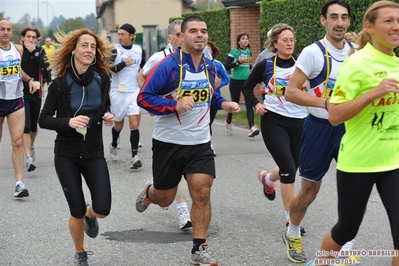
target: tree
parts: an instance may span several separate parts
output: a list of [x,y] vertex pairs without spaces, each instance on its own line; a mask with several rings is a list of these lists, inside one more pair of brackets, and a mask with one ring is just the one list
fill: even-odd
[[85,27],[84,26],[83,19],[80,17],[73,19],[69,19],[64,22],[61,26],[60,29],[61,29],[66,33],[73,31],[77,29]]
[[98,29],[98,22],[96,17],[92,12],[91,14],[86,16],[84,20],[84,26],[87,28],[92,30],[96,32]]
[[196,5],[195,6],[195,10],[198,11],[204,11],[208,10],[208,1],[210,1],[209,5],[211,10],[212,9],[224,8],[223,4],[219,3],[209,0],[202,0],[200,4]]

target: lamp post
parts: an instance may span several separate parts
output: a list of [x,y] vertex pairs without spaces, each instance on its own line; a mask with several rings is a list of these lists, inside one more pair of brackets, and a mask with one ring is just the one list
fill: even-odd
[[52,10],[52,18],[54,18],[54,9],[52,5],[50,4],[48,0],[44,1],[41,2],[47,5],[46,13],[47,25],[49,28],[48,10],[49,5],[50,6]]

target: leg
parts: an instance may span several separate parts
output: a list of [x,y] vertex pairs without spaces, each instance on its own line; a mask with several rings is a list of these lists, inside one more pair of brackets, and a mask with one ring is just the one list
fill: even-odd
[[301,188],[297,196],[292,200],[289,208],[290,210],[290,223],[296,226],[300,226],[302,220],[306,213],[307,209],[314,200],[316,196],[319,191],[322,181],[315,182],[307,180],[302,178]]
[[187,182],[183,177],[177,186],[177,190],[176,194],[175,199],[177,206],[179,225],[180,229],[184,229],[188,228],[192,226],[190,215],[187,205],[186,194],[186,186]]
[[84,221],[84,217],[87,210],[84,198],[82,187],[82,183],[80,167],[78,159],[68,158],[56,155],[55,156],[54,163],[58,178],[62,187],[66,199],[68,203],[71,215],[69,221],[69,226],[70,232],[75,248],[75,252],[80,252],[84,251],[84,228],[85,230]]
[[4,117],[0,117],[0,141],[1,143],[2,135],[2,128],[4,120]]
[[[134,158],[137,154],[138,150],[138,146],[140,135],[139,133],[140,115],[132,115],[130,116],[129,117],[130,136],[131,150],[132,154],[132,158]],[[137,167],[135,169],[139,167],[141,167],[141,161],[139,166],[138,164]]]
[[[377,181],[377,190],[381,198],[388,215],[389,222],[390,222],[392,238],[393,238],[394,249],[395,249],[398,255],[399,252],[399,213],[397,207],[397,203],[399,200],[399,195],[396,188],[398,187],[399,183],[398,174],[399,176],[399,170],[395,170],[386,174],[384,177]],[[397,255],[392,257],[392,266],[396,266],[399,265],[399,256]]]
[[192,201],[191,216],[193,228],[193,238],[206,239],[206,238],[211,217],[211,211],[210,192],[214,177],[210,175],[206,174],[201,174],[187,173],[186,176]]
[[23,133],[25,122],[25,109],[23,108],[19,110],[8,115],[7,118],[11,139],[12,149],[13,149],[12,154],[12,160],[14,168],[15,176],[16,181],[22,181],[23,173],[23,159],[24,157],[22,147],[22,141]]
[[339,251],[344,244],[355,237],[357,233],[363,218],[365,209],[375,181],[379,174],[373,173],[347,173],[337,170],[337,182],[338,204],[338,222],[332,229],[325,234],[320,250],[323,251],[328,251],[328,256],[320,256],[323,258],[332,258],[335,256],[329,251],[334,251],[338,254]]
[[[229,86],[231,98],[231,101],[238,103],[239,103],[240,94],[241,92],[240,81],[232,79],[231,80]],[[226,121],[227,124],[230,124],[232,119],[232,114],[230,113],[228,113]]]

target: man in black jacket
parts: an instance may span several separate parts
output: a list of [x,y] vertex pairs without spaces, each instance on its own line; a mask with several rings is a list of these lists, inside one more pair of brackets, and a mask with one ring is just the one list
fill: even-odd
[[49,66],[45,61],[45,50],[41,47],[36,47],[37,38],[41,36],[39,30],[35,28],[27,27],[21,31],[21,42],[23,47],[22,62],[21,66],[24,70],[35,82],[38,89],[32,94],[29,90],[28,82],[24,82],[25,119],[25,125],[23,139],[23,147],[26,157],[25,164],[28,172],[35,170],[36,166],[33,164],[35,160],[35,155],[34,142],[37,135],[37,126],[41,105],[42,89],[41,91],[42,68],[45,69]]

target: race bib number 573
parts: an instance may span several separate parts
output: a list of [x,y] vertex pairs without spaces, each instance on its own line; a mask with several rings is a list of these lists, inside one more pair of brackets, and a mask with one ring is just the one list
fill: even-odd
[[13,59],[15,60],[5,61],[0,61],[0,80],[2,81],[15,79],[19,79],[20,77],[20,60],[18,59]]

